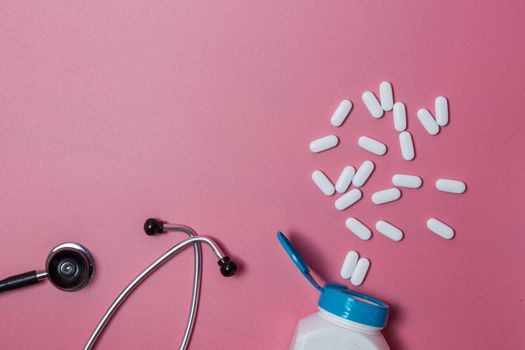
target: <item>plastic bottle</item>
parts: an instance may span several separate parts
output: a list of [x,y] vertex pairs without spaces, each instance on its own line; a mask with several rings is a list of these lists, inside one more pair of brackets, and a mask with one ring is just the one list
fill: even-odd
[[390,349],[381,332],[388,320],[389,306],[380,300],[371,297],[351,290],[340,284],[327,284],[321,287],[310,274],[309,268],[290,241],[279,231],[277,235],[280,242],[290,257],[304,276],[320,293],[320,298],[318,302],[318,311],[300,320],[297,325],[291,345],[289,350],[386,350]]

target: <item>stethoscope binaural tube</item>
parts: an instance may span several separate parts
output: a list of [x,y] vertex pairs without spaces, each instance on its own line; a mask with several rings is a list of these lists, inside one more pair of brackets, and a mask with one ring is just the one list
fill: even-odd
[[222,275],[226,277],[232,276],[237,272],[237,267],[236,263],[223,253],[217,245],[212,239],[201,236],[196,236],[196,232],[187,226],[179,225],[166,225],[159,221],[154,219],[148,219],[144,226],[145,232],[149,235],[160,233],[167,231],[182,231],[187,233],[191,237],[174,246],[152,263],[126,286],[109,307],[99,322],[85,345],[84,350],[88,350],[92,349],[98,338],[103,331],[109,321],[125,299],[133,292],[133,290],[158,268],[178,253],[189,246],[194,244],[195,252],[195,263],[194,286],[193,290],[192,303],[185,333],[180,349],[186,349],[193,329],[198,301],[201,277],[201,256],[200,246],[203,242],[210,247],[219,260],[218,263]]
[[83,246],[77,243],[66,242],[54,247],[48,255],[45,267],[45,272],[32,271],[12,276],[0,281],[0,292],[16,289],[35,284],[47,278],[58,289],[69,292],[77,291],[87,286],[94,276],[95,269],[95,265],[93,257],[89,251]]

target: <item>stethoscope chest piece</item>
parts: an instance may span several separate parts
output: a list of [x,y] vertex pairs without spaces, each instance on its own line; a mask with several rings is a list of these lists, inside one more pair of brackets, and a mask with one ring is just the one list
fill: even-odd
[[94,274],[94,259],[90,252],[80,244],[67,242],[69,243],[63,243],[55,247],[49,254],[46,261],[46,267],[47,277],[54,286],[61,290],[70,292],[77,291],[85,287],[91,280]]

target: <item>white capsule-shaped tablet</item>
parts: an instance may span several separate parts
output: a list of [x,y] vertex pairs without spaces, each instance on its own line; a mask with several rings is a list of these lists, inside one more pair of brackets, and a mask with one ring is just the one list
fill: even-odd
[[392,182],[395,186],[409,188],[417,188],[421,187],[422,181],[422,180],[419,176],[402,174],[395,174],[392,178]]
[[393,107],[393,115],[394,125],[395,129],[399,132],[406,130],[407,124],[406,112],[406,108],[403,102],[396,102]]
[[441,221],[437,219],[433,218],[431,218],[427,220],[427,228],[431,231],[435,233],[445,239],[452,239],[454,236],[454,230],[450,227]]
[[352,274],[350,282],[355,286],[358,286],[362,284],[368,272],[370,265],[370,261],[366,258],[360,258],[358,261]]
[[458,180],[448,179],[438,179],[435,184],[436,188],[441,191],[446,192],[460,194],[466,191],[466,186],[464,182]]
[[413,160],[415,156],[415,154],[413,142],[411,134],[407,131],[404,131],[399,134],[399,139],[402,156],[405,160]]
[[369,160],[365,160],[361,165],[356,172],[352,181],[352,184],[357,187],[360,187],[364,185],[374,170],[374,163]]
[[327,196],[331,196],[335,193],[335,189],[333,184],[332,183],[323,172],[319,170],[315,170],[312,174],[312,179],[313,181],[323,193]]
[[399,189],[395,188],[391,188],[373,193],[371,197],[373,203],[376,204],[382,204],[390,202],[397,200],[401,197],[401,192]]
[[448,102],[446,98],[444,96],[440,96],[435,99],[435,109],[436,121],[439,126],[445,126],[448,124],[449,120]]
[[352,102],[346,99],[341,102],[333,113],[331,117],[331,124],[336,127],[338,127],[343,124],[343,123],[349,114],[352,108]]
[[332,148],[338,145],[339,141],[338,137],[334,135],[330,135],[315,140],[310,143],[310,150],[315,153],[318,153]]
[[354,167],[352,166],[346,166],[341,173],[336,183],[335,188],[337,192],[342,193],[346,192],[354,176],[356,171]]
[[403,237],[403,233],[401,230],[387,222],[382,220],[379,220],[376,224],[375,226],[378,232],[395,241],[400,241]]
[[347,253],[341,268],[340,274],[343,279],[350,279],[359,259],[359,256],[357,252],[352,250]]
[[431,135],[435,135],[439,133],[439,126],[431,114],[428,110],[423,108],[424,109],[419,109],[417,112],[417,116],[419,120],[427,132]]
[[372,234],[371,230],[366,226],[358,220],[352,217],[346,219],[345,224],[347,228],[357,236],[363,240],[368,240],[371,238]]
[[362,148],[368,151],[377,155],[383,155],[385,154],[387,150],[387,146],[384,144],[376,140],[366,136],[361,136],[358,140],[358,145]]
[[343,195],[335,201],[335,207],[336,209],[341,211],[346,209],[354,204],[361,199],[362,195],[362,192],[358,189],[352,189],[347,193]]
[[384,111],[379,102],[375,96],[371,91],[365,91],[362,95],[362,100],[372,116],[377,119],[382,117],[384,113]]
[[383,81],[382,83],[381,81],[379,88],[379,92],[381,104],[381,106],[384,111],[388,111],[392,110],[393,106],[393,94],[392,87],[391,83],[387,81]]

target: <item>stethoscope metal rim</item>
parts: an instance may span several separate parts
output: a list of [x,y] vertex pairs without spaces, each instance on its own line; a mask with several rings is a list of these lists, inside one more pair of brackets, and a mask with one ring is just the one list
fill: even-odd
[[[87,286],[94,277],[95,269],[95,264],[94,259],[92,255],[88,249],[81,245],[77,243],[71,242],[64,242],[54,247],[48,255],[46,260],[45,269],[46,267],[45,277],[48,277],[49,281],[57,288],[63,291],[72,292],[77,291]],[[61,286],[54,282],[49,273],[50,264],[55,256],[59,253],[65,251],[73,251],[81,256],[87,267],[86,276],[82,278],[82,283],[78,285],[73,288],[65,288]]]

